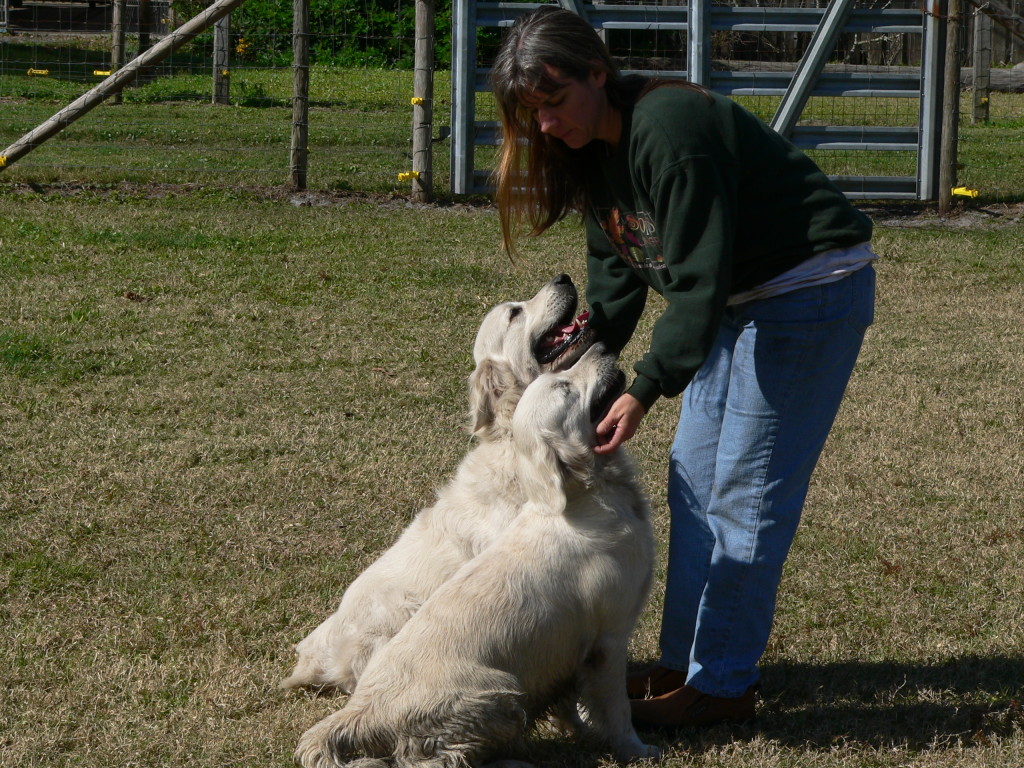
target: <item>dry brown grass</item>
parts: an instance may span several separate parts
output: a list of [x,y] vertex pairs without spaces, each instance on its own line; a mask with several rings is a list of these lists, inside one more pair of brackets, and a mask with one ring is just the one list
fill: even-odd
[[[486,307],[504,298],[529,295],[556,270],[583,276],[578,232],[570,223],[526,249],[516,266],[496,254],[497,222],[492,211],[344,202],[303,208],[247,196],[191,194],[159,200],[105,195],[44,198],[0,189],[6,226],[0,238],[0,472],[0,515],[6,534],[0,546],[0,764],[16,766],[286,766],[297,735],[339,701],[283,694],[274,688],[291,661],[291,645],[331,610],[342,589],[431,497],[468,445],[462,427],[472,334]],[[1024,616],[1023,358],[1019,314],[1024,301],[1020,224],[996,231],[880,230],[879,314],[814,485],[780,597],[777,631],[764,662],[766,702],[753,725],[658,736],[672,766],[891,766],[1009,768],[1024,766]],[[674,404],[662,403],[633,444],[664,532],[663,459],[674,427]],[[599,754],[544,737],[530,756],[543,765],[585,766],[606,762]],[[656,654],[657,596],[633,645],[637,663]]]

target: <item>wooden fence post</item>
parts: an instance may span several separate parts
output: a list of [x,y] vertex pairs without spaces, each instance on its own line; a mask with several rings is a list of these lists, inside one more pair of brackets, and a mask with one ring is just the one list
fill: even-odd
[[938,199],[940,216],[948,215],[952,207],[952,190],[956,183],[957,146],[960,99],[960,59],[959,52],[960,0],[948,0],[946,7],[946,34],[943,106],[940,152],[939,183],[939,194]]
[[[151,0],[138,0],[138,56],[142,56],[146,52],[152,48],[152,4]],[[139,80],[142,84],[152,79],[152,72],[139,71]]]
[[[125,32],[124,25],[126,0],[114,0],[112,11],[112,35],[111,58],[111,69],[115,72],[125,64]],[[122,104],[122,92],[118,91],[111,96],[110,103],[115,104]]]
[[412,198],[419,202],[430,202],[433,196],[432,155],[434,32],[434,0],[415,0],[415,51],[412,146]]
[[308,162],[308,103],[309,79],[309,0],[293,0],[293,77],[291,149],[290,157],[291,185],[298,190],[306,190]]
[[983,123],[989,121],[990,74],[992,54],[992,18],[987,14],[978,10],[974,12],[973,58],[973,100],[972,123]]
[[212,103],[226,105],[230,100],[230,14],[217,21],[214,27],[213,84]]

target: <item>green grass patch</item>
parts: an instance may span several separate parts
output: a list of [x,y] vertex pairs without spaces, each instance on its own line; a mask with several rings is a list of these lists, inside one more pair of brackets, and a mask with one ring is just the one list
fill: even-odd
[[[402,201],[323,196],[315,206],[238,190],[156,188],[145,194],[117,187],[43,193],[1,185],[0,310],[7,321],[0,335],[0,614],[6,642],[0,644],[0,762],[22,766],[286,766],[299,733],[343,701],[288,695],[275,689],[292,661],[292,646],[332,610],[345,586],[388,545],[449,475],[469,445],[464,429],[473,334],[483,313],[497,301],[528,296],[556,271],[584,278],[582,232],[572,219],[526,245],[514,265],[499,252],[497,216],[485,206],[413,207]],[[1022,277],[1020,222],[986,230],[877,228],[879,310],[837,423],[820,463],[780,594],[777,626],[763,663],[765,700],[758,720],[747,726],[646,735],[665,749],[667,767],[1000,768],[1024,764],[1021,546],[1024,349],[1019,342]],[[660,557],[653,596],[632,644],[631,659],[638,664],[655,658],[667,513],[663,499],[665,458],[675,429],[676,402],[655,407],[631,446],[654,506]],[[606,765],[608,756],[546,735],[524,755],[543,768]],[[647,334],[660,303],[654,299],[639,334]],[[643,350],[639,340],[625,351],[626,365]]]

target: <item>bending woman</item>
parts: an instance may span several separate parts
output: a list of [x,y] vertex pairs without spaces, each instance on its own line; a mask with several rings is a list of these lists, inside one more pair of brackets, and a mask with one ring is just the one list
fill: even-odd
[[682,726],[746,720],[754,715],[759,662],[769,639],[783,566],[795,534],[813,470],[831,428],[873,314],[874,278],[870,219],[855,209],[810,159],[738,104],[691,84],[621,76],[601,39],[584,19],[568,11],[543,6],[514,23],[496,58],[491,77],[503,128],[503,144],[495,178],[504,245],[511,253],[521,233],[539,234],[571,212],[581,212],[585,223],[591,325],[610,349],[620,351],[633,335],[652,289],[666,300],[631,385],[597,427],[597,453],[610,453],[633,436],[646,412],[661,399],[682,395],[681,414],[669,461],[668,501],[672,521],[658,666],[628,680],[634,720],[639,725]]

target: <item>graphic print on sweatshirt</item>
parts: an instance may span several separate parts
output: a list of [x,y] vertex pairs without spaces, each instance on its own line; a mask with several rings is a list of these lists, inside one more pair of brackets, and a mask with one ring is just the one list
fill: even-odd
[[661,270],[665,269],[661,247],[653,216],[645,211],[623,213],[618,207],[596,209],[598,221],[616,252],[635,270]]

